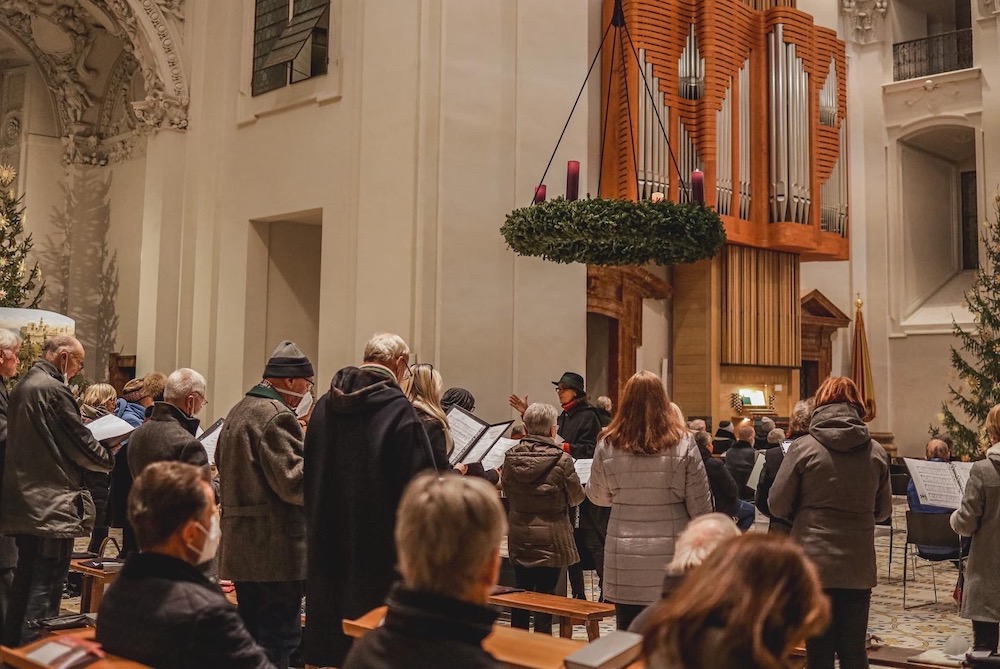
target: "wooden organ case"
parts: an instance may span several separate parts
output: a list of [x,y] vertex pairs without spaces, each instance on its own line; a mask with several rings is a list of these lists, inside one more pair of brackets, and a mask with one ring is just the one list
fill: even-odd
[[[687,415],[710,416],[716,422],[735,415],[733,396],[741,387],[764,387],[773,398],[767,411],[786,417],[799,397],[801,334],[799,261],[842,260],[849,258],[845,46],[832,29],[816,26],[811,16],[795,8],[793,0],[620,0],[629,35],[602,54],[602,114],[606,119],[600,193],[606,197],[645,199],[660,191],[669,199],[682,202],[691,200],[689,174],[697,168],[705,173],[705,203],[719,211],[727,231],[728,247],[714,260],[673,268],[672,393]],[[605,2],[604,21],[611,21],[616,2]]]

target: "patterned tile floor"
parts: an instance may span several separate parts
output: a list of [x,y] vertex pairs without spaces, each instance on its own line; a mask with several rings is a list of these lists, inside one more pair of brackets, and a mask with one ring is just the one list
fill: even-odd
[[[902,579],[905,542],[905,501],[902,506],[896,506],[894,520],[896,528],[893,538],[891,570],[889,564],[890,548],[888,530],[876,536],[876,548],[879,583],[873,591],[868,633],[876,635],[890,645],[919,649],[941,648],[950,635],[959,635],[971,640],[971,624],[958,616],[952,593],[959,571],[949,562],[934,563],[938,600],[935,605],[930,563],[917,559],[917,573],[915,581],[908,567],[906,600],[909,607],[924,601],[928,604],[904,610]],[[597,582],[593,572],[588,572],[586,579],[589,597],[596,600]],[[615,630],[615,619],[611,617],[601,622],[602,635]],[[759,515],[753,531],[767,531],[767,519]],[[575,639],[586,639],[586,629],[582,626],[574,626]],[[498,622],[509,625],[509,618],[505,613]]]

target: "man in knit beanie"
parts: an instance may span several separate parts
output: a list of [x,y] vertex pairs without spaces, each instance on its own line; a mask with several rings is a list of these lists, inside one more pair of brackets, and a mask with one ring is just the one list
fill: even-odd
[[306,546],[303,488],[303,431],[295,410],[312,389],[315,371],[309,359],[292,341],[281,341],[265,365],[262,381],[249,390],[243,399],[229,412],[218,441],[216,453],[223,509],[220,577],[234,581],[238,600],[238,609],[246,627],[277,668],[287,669],[291,653],[298,647],[301,637],[300,605],[304,591]]

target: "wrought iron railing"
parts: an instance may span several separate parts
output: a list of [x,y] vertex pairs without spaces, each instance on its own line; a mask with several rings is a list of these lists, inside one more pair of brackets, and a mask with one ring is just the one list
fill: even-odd
[[964,29],[920,39],[894,44],[893,48],[894,62],[894,80],[899,81],[927,76],[935,74],[969,68],[973,66],[973,48],[972,33],[971,29]]

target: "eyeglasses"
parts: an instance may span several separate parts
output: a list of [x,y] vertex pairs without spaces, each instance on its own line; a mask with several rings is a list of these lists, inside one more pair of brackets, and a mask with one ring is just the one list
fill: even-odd
[[557,393],[568,392],[572,392],[573,390],[572,388],[562,387],[556,387],[555,390]]
[[207,406],[209,403],[206,397],[200,392],[195,392],[194,394],[200,398],[202,400],[203,406]]

